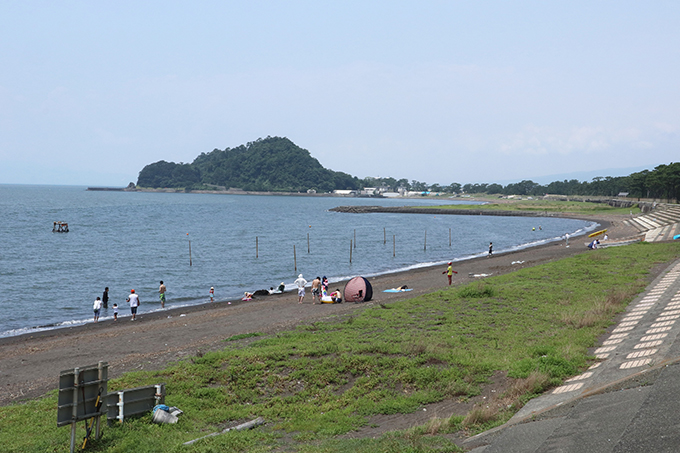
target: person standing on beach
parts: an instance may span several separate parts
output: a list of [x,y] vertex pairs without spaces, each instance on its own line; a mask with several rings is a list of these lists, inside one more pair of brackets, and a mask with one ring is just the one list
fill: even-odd
[[312,285],[312,292],[313,304],[317,303],[316,302],[316,299],[321,300],[321,280],[318,276],[313,280]]
[[299,304],[302,304],[305,296],[305,286],[308,282],[303,278],[303,274],[299,274],[298,278],[296,279],[294,283],[298,288],[298,294]]
[[101,299],[103,306],[103,308],[108,308],[108,301],[109,299],[108,294],[109,288],[107,287],[106,286]]
[[118,319],[118,306],[115,302],[113,305],[113,311],[114,321],[117,321]]
[[210,302],[214,302],[214,287],[211,287],[209,291],[209,294]]
[[165,295],[166,291],[166,287],[163,282],[164,281],[160,281],[159,293],[159,297],[161,302],[162,308],[164,308],[166,300],[166,296]]
[[490,242],[488,250],[488,256],[486,257],[491,257],[493,253],[493,244],[494,243]]
[[102,306],[102,300],[98,297],[97,297],[93,304],[94,316],[94,322],[97,323],[100,315],[100,311]]
[[126,300],[130,303],[130,305],[132,317],[131,321],[134,321],[136,318],[137,310],[140,303],[138,295],[136,294],[134,289],[131,289],[131,293]]
[[448,285],[450,286],[452,283],[452,277],[453,273],[456,273],[457,275],[457,271],[454,271],[452,268],[452,262],[448,262],[448,267],[446,271],[444,272],[442,272],[442,274],[446,273],[448,278]]

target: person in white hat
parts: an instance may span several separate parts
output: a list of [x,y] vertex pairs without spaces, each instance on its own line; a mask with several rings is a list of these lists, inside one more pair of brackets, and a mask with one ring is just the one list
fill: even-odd
[[210,302],[214,302],[214,287],[211,287],[209,291],[209,294]]
[[298,278],[296,279],[294,283],[298,288],[298,292],[299,304],[302,304],[303,300],[305,296],[305,287],[307,283],[307,281],[303,278],[303,274],[299,274]]

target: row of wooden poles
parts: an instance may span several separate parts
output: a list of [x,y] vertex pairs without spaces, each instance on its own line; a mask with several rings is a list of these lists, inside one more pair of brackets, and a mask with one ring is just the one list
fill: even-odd
[[[356,247],[356,229],[354,229],[354,240],[350,239],[349,258],[350,265],[352,262],[352,255],[353,251]],[[293,244],[294,264],[295,272],[297,272],[297,267],[296,246]],[[397,256],[396,255],[396,235],[393,235],[393,257]],[[259,238],[260,237],[256,236],[256,258],[259,258]],[[311,253],[310,242],[310,236],[307,232],[307,240],[308,254]],[[424,245],[424,252],[427,248],[427,230],[425,230]],[[449,248],[452,243],[452,235],[451,228],[449,228]],[[385,245],[387,240],[386,233],[386,228],[384,228],[384,243]],[[190,262],[191,267],[191,245],[189,240]]]

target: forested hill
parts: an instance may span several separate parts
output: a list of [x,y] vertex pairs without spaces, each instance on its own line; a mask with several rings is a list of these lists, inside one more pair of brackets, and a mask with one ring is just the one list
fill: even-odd
[[212,185],[223,186],[227,188],[238,188],[249,191],[269,191],[304,192],[311,188],[319,192],[327,192],[336,189],[358,189],[360,181],[356,177],[324,168],[308,151],[299,147],[287,138],[267,137],[235,148],[220,150],[216,149],[209,153],[202,153],[190,164],[161,161],[146,165],[139,174],[137,186],[144,188],[172,188],[207,189]]

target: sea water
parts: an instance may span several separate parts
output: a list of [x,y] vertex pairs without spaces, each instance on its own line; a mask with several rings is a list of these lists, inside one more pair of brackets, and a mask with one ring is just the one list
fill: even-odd
[[[140,295],[142,313],[161,309],[158,293],[160,279],[167,285],[167,308],[209,302],[209,287],[214,287],[217,301],[240,298],[244,292],[275,287],[284,282],[289,290],[300,273],[310,282],[315,276],[327,276],[332,283],[357,275],[371,276],[486,255],[489,242],[493,242],[495,254],[561,239],[565,234],[578,235],[596,228],[596,223],[578,220],[550,218],[373,213],[361,214],[329,212],[332,207],[343,205],[373,205],[390,206],[452,204],[451,199],[372,199],[358,198],[89,191],[85,187],[0,185],[0,338],[32,331],[91,322],[93,301],[109,286],[109,308],[102,310],[101,319],[112,318],[112,305],[117,302],[121,317],[130,314],[126,298],[132,288]],[[52,233],[54,221],[68,222],[69,233]]]

